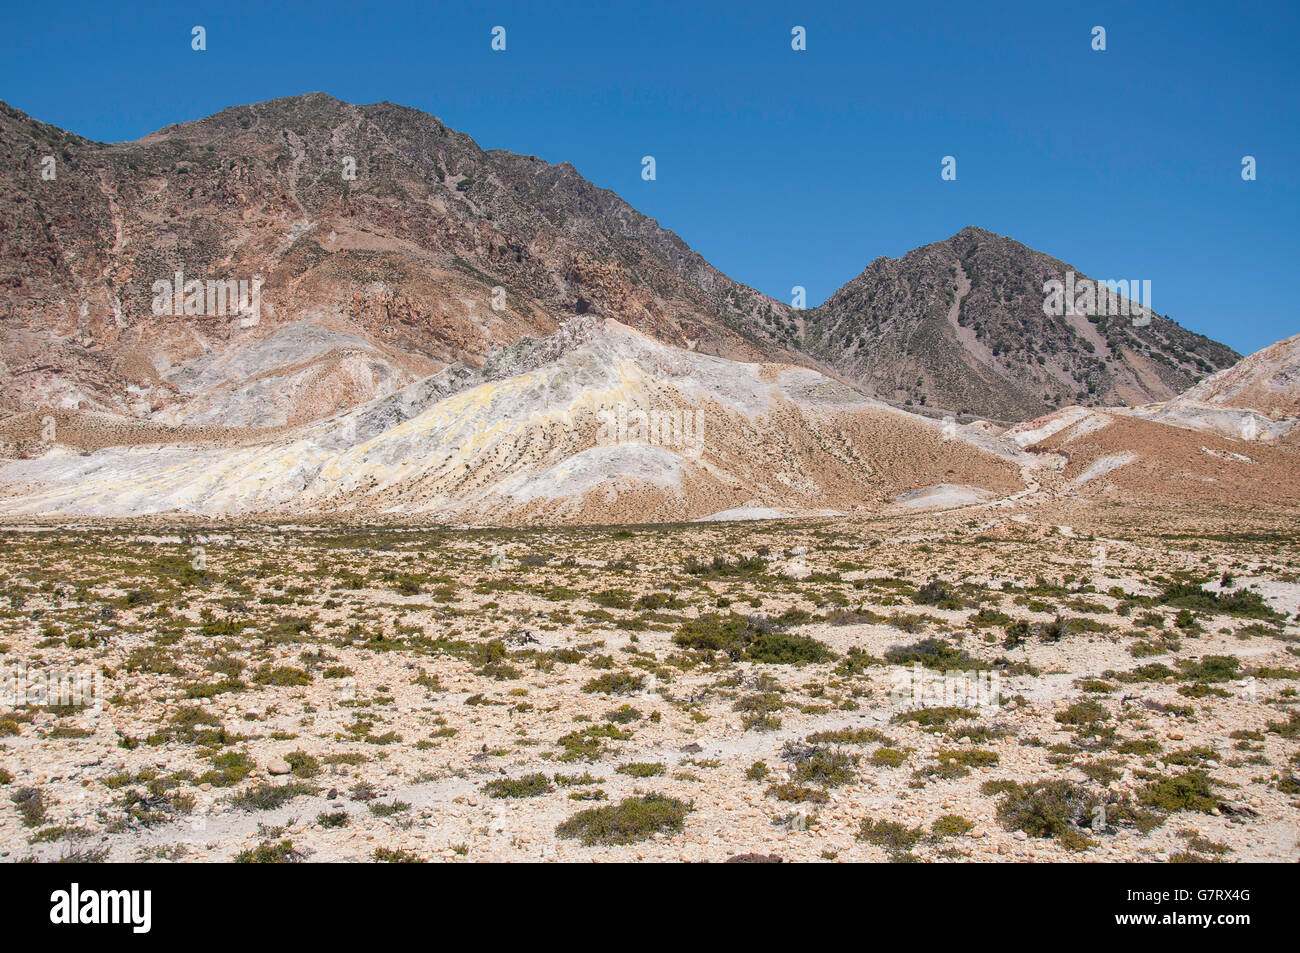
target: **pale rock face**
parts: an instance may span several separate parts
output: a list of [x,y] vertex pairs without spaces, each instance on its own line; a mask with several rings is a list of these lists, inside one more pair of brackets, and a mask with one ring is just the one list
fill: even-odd
[[[455,364],[322,421],[255,430],[185,428],[149,432],[88,453],[54,441],[39,456],[0,468],[0,514],[126,516],[171,512],[216,516],[350,513],[469,523],[684,521],[798,517],[862,511],[894,504],[908,509],[1001,505],[1057,493],[1105,495],[1124,483],[1131,494],[1178,492],[1218,484],[1217,493],[1236,493],[1232,476],[1206,469],[1212,461],[1253,465],[1250,477],[1289,495],[1288,459],[1268,449],[1295,426],[1293,417],[1269,418],[1254,410],[1183,400],[1152,408],[1068,408],[1003,431],[980,421],[965,426],[923,418],[881,403],[808,368],[740,362],[666,345],[615,321],[584,316],[563,323],[554,334],[493,352],[480,368]],[[223,371],[207,370],[208,392],[230,422],[259,405],[256,391],[222,389]],[[1253,440],[1251,454],[1176,436],[1188,430],[1217,431],[1234,445]],[[339,339],[298,326],[277,334],[331,348]],[[246,361],[250,370],[281,365],[251,354],[226,356],[225,365]],[[102,430],[117,418],[89,415]]]
[[1272,442],[1287,437],[1300,423],[1300,335],[1296,335],[1249,355],[1233,366],[1217,373],[1163,404],[1133,409],[1132,414],[1184,428],[1215,433],[1235,440]]
[[180,368],[168,368],[161,375],[181,399],[150,418],[171,425],[271,428],[307,421],[395,392],[415,379],[412,372],[395,364],[391,358],[359,336],[330,330],[305,320],[283,326],[267,338],[249,338],[220,353],[208,352],[202,359]]
[[591,521],[625,511],[693,520],[748,502],[750,509],[795,514],[835,512],[886,496],[892,479],[920,480],[935,451],[970,463],[994,485],[980,494],[1018,489],[1019,450],[975,429],[966,440],[941,437],[939,425],[884,406],[808,369],[743,363],[667,346],[616,322],[580,318],[562,327],[553,340],[532,343],[487,372],[448,369],[324,422],[286,430],[274,438],[226,447],[180,444],[108,448],[85,456],[46,456],[0,469],[4,489],[0,509],[9,513],[124,516],[173,511],[213,515],[371,511],[464,520],[527,519],[542,515]]
[[1300,416],[1300,333],[1269,346],[1244,358],[1237,364],[1207,378],[1169,403],[1175,405],[1188,402],[1255,410],[1271,418]]
[[989,493],[977,487],[942,484],[901,494],[894,502],[906,507],[919,508],[937,506],[952,506],[983,502],[989,498]]

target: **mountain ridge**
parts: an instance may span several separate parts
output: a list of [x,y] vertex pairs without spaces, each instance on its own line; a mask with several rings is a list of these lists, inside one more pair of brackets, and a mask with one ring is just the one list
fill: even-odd
[[1045,315],[1045,283],[1075,273],[1080,282],[1093,281],[1067,264],[993,232],[970,225],[949,238],[913,250],[898,258],[879,257],[804,318],[804,348],[854,383],[884,399],[1006,421],[1024,420],[1072,403],[1095,405],[1140,404],[1171,398],[1208,374],[1232,365],[1241,357],[1230,348],[1187,330],[1158,313],[1147,316],[1147,325],[1108,316]]
[[[382,104],[357,107],[316,94],[227,109],[196,122],[170,125],[130,144],[97,144],[56,130],[7,107],[1,111],[9,197],[0,237],[6,249],[3,283],[8,354],[53,356],[60,372],[42,375],[25,391],[8,381],[0,397],[10,409],[74,403],[125,413],[153,413],[189,397],[183,383],[166,372],[194,349],[219,349],[300,318],[359,330],[388,366],[402,383],[531,334],[546,335],[574,312],[614,316],[674,344],[740,357],[770,357],[768,347],[747,337],[740,305],[785,307],[717,272],[683,241],[566,166],[478,147],[472,139],[413,109]],[[151,288],[180,270],[185,279],[265,277],[260,328],[250,334],[201,314],[183,321],[154,321]],[[31,181],[45,153],[56,156],[56,179]],[[505,292],[499,309],[491,299],[498,286]]]
[[[0,110],[0,187],[0,277],[1,411],[80,407],[172,424],[212,427],[280,426],[327,417],[460,363],[476,366],[491,352],[526,337],[547,337],[574,314],[614,318],[673,346],[744,361],[773,361],[812,367],[898,407],[1014,422],[1071,403],[1144,403],[1173,397],[1200,377],[1233,363],[1236,353],[1156,315],[1151,332],[1102,333],[1085,322],[1049,321],[1041,313],[1043,275],[1069,266],[975,226],[894,259],[879,256],[816,309],[796,309],[724,275],[675,233],[582,177],[573,165],[481,146],[422,111],[384,101],[358,107],[319,92],[227,108],[205,118],[166,126],[130,143],[95,143],[4,106]],[[262,279],[257,314],[156,314],[156,285],[207,280],[209,311],[215,282]],[[1003,351],[1013,330],[1020,341],[1043,340],[1044,349]],[[55,179],[37,177],[47,154],[55,159]]]

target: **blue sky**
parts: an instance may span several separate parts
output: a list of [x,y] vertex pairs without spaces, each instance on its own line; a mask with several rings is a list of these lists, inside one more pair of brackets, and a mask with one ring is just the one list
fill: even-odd
[[[35,117],[98,140],[124,140],[233,105],[318,90],[355,103],[389,100],[427,110],[488,148],[502,148],[565,162],[673,230],[724,272],[784,301],[801,284],[816,305],[879,255],[895,256],[973,224],[1013,237],[1099,278],[1150,278],[1156,309],[1245,353],[1300,331],[1291,287],[1300,257],[1300,195],[1297,184],[1300,3],[1105,2],[841,4],[750,2],[708,5],[661,0],[639,3],[337,3],[127,3],[13,4],[0,40],[0,98]],[[656,156],[658,180],[641,180],[641,156]],[[207,52],[189,48],[194,24],[207,28]],[[1258,180],[1241,180],[1242,156],[1256,156]],[[507,27],[506,53],[489,49],[496,24]],[[807,51],[790,50],[794,25],[807,28]],[[944,155],[957,158],[957,181],[940,180]],[[1095,25],[1107,28],[1107,51],[1090,49]]]

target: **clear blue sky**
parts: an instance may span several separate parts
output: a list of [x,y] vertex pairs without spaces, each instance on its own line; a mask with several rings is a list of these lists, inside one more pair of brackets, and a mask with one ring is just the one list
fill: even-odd
[[[1098,2],[842,4],[749,2],[706,6],[692,2],[520,3],[223,2],[95,4],[9,4],[0,45],[0,98],[42,120],[99,140],[125,140],[233,105],[318,90],[355,103],[389,100],[429,111],[481,144],[567,162],[674,231],[724,272],[785,301],[799,284],[817,304],[879,255],[894,256],[973,224],[1013,237],[1100,278],[1150,278],[1156,310],[1245,352],[1300,331],[1294,288],[1300,257],[1300,116],[1300,3]],[[940,181],[940,159],[957,157],[957,182]],[[642,182],[640,158],[656,156],[658,180]],[[507,27],[507,52],[492,53],[490,30]],[[190,30],[207,27],[207,52],[190,50]],[[807,27],[807,52],[789,48],[794,25]],[[1258,180],[1242,182],[1241,158],[1257,157]],[[1089,48],[1095,24],[1107,28],[1107,52]]]

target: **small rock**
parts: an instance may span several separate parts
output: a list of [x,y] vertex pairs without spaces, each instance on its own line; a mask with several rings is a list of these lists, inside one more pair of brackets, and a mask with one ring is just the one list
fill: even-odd
[[292,770],[291,766],[283,758],[275,758],[268,762],[266,766],[267,772],[272,775],[282,775],[289,774]]

